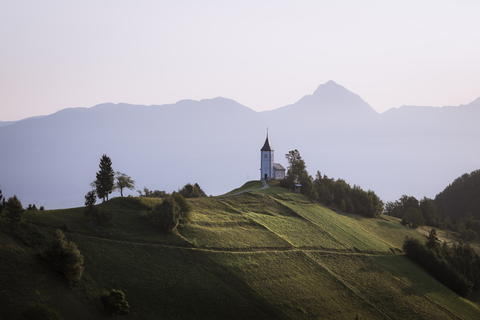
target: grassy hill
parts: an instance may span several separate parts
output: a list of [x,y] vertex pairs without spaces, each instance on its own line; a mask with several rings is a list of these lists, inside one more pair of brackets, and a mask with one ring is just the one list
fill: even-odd
[[[23,230],[12,232],[3,221],[0,236],[0,248],[2,256],[0,279],[0,309],[6,310],[5,319],[11,318],[30,301],[40,301],[57,310],[67,319],[101,319],[105,317],[97,298],[103,290],[122,289],[130,306],[130,319],[353,319],[357,316],[364,319],[480,319],[480,306],[457,295],[439,283],[401,253],[401,247],[405,236],[426,239],[423,235],[401,225],[397,219],[384,216],[378,219],[368,219],[355,215],[336,213],[302,196],[277,187],[262,189],[259,181],[248,184],[223,196],[188,200],[193,208],[193,221],[171,234],[160,233],[146,221],[143,214],[162,199],[115,198],[101,205],[101,209],[115,213],[114,224],[94,229],[87,227],[82,208],[48,211],[27,212]],[[46,246],[53,231],[62,226],[69,230],[65,233],[68,240],[75,242],[85,258],[84,276],[74,288],[68,288],[36,258],[36,253]]]

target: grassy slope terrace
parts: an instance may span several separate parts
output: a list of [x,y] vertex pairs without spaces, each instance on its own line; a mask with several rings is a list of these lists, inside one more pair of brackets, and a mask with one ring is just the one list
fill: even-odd
[[[432,278],[399,252],[406,235],[424,239],[423,235],[404,227],[394,218],[367,219],[356,215],[338,214],[301,196],[277,187],[262,189],[259,181],[248,184],[223,196],[189,200],[193,208],[193,222],[179,228],[175,234],[161,234],[149,225],[142,214],[162,199],[115,198],[101,206],[103,210],[112,210],[115,214],[114,225],[96,230],[86,227],[83,208],[27,213],[27,220],[41,224],[39,232],[51,232],[55,227],[68,226],[67,239],[76,243],[85,258],[85,274],[77,287],[64,294],[62,302],[57,291],[62,285],[49,278],[37,285],[43,292],[33,292],[25,285],[24,300],[39,299],[61,312],[66,319],[83,318],[75,315],[79,309],[91,319],[104,318],[97,297],[105,289],[121,289],[132,307],[130,318],[139,319],[354,319],[357,314],[366,319],[480,319],[480,308],[475,304],[458,296]],[[12,245],[12,240],[6,239],[1,246],[2,252],[9,252],[13,263],[15,259],[13,252],[24,250],[21,244]],[[23,259],[30,259],[22,273],[45,271],[32,257],[24,254]],[[0,297],[0,308],[8,307],[8,301]],[[61,307],[61,303],[69,304],[70,308]],[[69,296],[72,302],[63,302]]]

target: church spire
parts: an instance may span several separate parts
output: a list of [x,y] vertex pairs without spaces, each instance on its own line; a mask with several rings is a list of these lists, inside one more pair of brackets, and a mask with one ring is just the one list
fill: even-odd
[[268,136],[268,132],[267,130],[267,135],[264,145],[261,150],[262,151],[273,151],[273,149],[271,147]]

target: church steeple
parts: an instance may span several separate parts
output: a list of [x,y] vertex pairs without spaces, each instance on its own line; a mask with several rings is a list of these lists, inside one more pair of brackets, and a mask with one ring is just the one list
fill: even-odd
[[271,146],[268,135],[268,128],[267,130],[267,134],[265,142],[261,150],[261,164],[260,173],[261,171],[260,179],[265,181],[275,179],[285,179],[285,169],[282,165],[278,163],[274,163],[274,151]]
[[265,180],[269,180],[274,178],[273,168],[274,160],[274,151],[271,146],[269,140],[268,133],[267,131],[267,136],[264,144],[261,150],[261,179]]
[[273,151],[273,149],[271,147],[268,136],[268,132],[267,135],[264,145],[261,150],[262,151]]

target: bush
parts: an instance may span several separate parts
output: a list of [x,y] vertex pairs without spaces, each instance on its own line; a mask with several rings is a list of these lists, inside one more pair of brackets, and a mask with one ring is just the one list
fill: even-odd
[[20,319],[25,320],[61,320],[63,319],[59,312],[55,310],[50,308],[44,304],[38,303],[30,303],[25,310],[23,310],[20,316]]
[[7,211],[6,216],[10,221],[12,223],[16,224],[20,223],[23,219],[22,214],[23,216],[24,210],[21,203],[19,199],[18,199],[15,194],[14,196],[9,198],[7,202],[5,204],[5,210]]
[[170,232],[174,230],[177,226],[179,222],[180,214],[180,207],[172,196],[167,195],[161,203],[155,206],[153,210],[150,215],[152,224],[159,228],[161,230],[166,232]]
[[173,192],[172,195],[175,201],[178,205],[180,209],[180,217],[179,215],[180,222],[190,222],[192,217],[191,216],[191,206],[185,198],[179,193]]
[[175,192],[171,195],[166,195],[162,203],[156,205],[149,215],[151,221],[153,225],[157,227],[161,230],[166,232],[170,232],[176,229],[176,228],[180,222],[189,222],[191,219],[191,206],[180,193]]
[[122,291],[113,289],[109,292],[105,291],[101,294],[100,298],[100,302],[106,312],[110,315],[125,315],[129,313],[129,304],[125,299],[125,295]]
[[52,242],[50,247],[44,254],[44,258],[56,272],[60,274],[68,283],[72,284],[78,281],[81,277],[84,269],[83,264],[84,260],[75,243],[65,241],[65,236],[61,230],[57,228],[55,238]]

